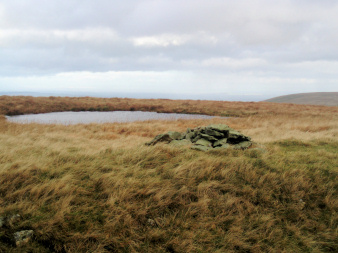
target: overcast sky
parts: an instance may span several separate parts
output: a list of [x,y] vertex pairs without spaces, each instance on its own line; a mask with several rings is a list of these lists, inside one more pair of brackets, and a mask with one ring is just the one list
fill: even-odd
[[189,98],[208,98],[227,99],[239,96],[246,100],[303,92],[338,91],[338,1],[333,0],[125,0],[0,0],[0,92],[46,92],[63,93],[72,92],[116,94],[132,94],[141,93],[164,97]]

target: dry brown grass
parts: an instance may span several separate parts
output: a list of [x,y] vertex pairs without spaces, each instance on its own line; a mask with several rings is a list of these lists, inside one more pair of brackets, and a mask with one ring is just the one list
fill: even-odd
[[[125,123],[76,125],[70,126],[8,123],[4,118],[0,118],[0,215],[19,213],[24,218],[8,230],[0,230],[0,252],[20,252],[8,242],[11,231],[22,229],[34,229],[35,239],[23,248],[22,252],[209,252],[334,252],[337,247],[337,210],[338,118],[335,108],[285,105],[269,107],[269,103],[227,103],[207,101],[168,101],[168,107],[185,103],[211,111],[234,111],[242,118],[200,120],[156,121]],[[251,149],[244,151],[232,150],[199,152],[183,147],[162,144],[150,147],[143,145],[157,134],[171,130],[180,131],[213,123],[224,123],[252,137],[254,141],[264,145],[266,152]],[[220,107],[203,108],[216,104]]]

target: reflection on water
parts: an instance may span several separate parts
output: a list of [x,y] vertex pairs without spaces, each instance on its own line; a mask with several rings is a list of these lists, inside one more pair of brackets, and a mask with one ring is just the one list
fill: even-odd
[[114,122],[132,122],[136,121],[157,120],[166,120],[189,119],[206,119],[213,118],[213,116],[185,114],[165,113],[148,112],[136,111],[114,111],[112,112],[56,112],[52,113],[36,114],[13,116],[5,116],[9,121],[17,123],[31,123],[54,124],[62,124],[66,125],[75,124],[101,123]]

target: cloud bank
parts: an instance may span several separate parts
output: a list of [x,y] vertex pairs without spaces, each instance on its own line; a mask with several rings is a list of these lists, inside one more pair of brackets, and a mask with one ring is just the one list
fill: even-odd
[[301,92],[328,91],[337,91],[338,83],[338,32],[338,5],[337,1],[293,0],[282,1],[256,0],[249,1],[239,0],[188,0],[184,1],[170,0],[144,0],[110,1],[106,0],[90,1],[69,0],[49,1],[38,0],[24,1],[13,1],[5,0],[0,3],[0,91],[92,91],[162,93],[199,95],[217,93],[240,95],[249,93],[270,96]]

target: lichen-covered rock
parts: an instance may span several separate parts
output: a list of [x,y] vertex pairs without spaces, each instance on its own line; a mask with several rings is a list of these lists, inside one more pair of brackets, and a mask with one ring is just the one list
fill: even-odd
[[215,130],[209,127],[206,127],[204,131],[204,133],[210,136],[212,136],[216,138],[221,138],[225,137],[225,134],[221,132]]
[[172,131],[167,133],[158,135],[151,141],[145,144],[148,145],[154,145],[158,143],[158,142],[162,142],[169,143],[174,140],[178,140],[182,139],[182,134],[178,132],[174,132]]
[[196,143],[196,145],[200,145],[208,147],[212,147],[212,142],[209,141],[205,139],[199,139]]
[[208,126],[205,128],[210,129],[215,130],[215,131],[227,134],[231,128],[229,126],[222,124],[213,124]]
[[211,142],[219,141],[218,140],[218,139],[213,136],[212,136],[205,134],[201,133],[199,134],[202,140],[203,139],[210,141]]
[[250,137],[246,136],[239,132],[235,130],[230,130],[228,134],[228,143],[232,144],[236,144],[247,141],[250,141],[251,139]]
[[24,244],[28,243],[31,239],[34,233],[33,230],[23,230],[18,232],[17,232],[13,234],[15,243],[18,247],[23,245]]
[[176,145],[187,144],[195,144],[190,148],[197,150],[206,151],[210,150],[214,148],[220,149],[221,148],[226,149],[232,147],[235,149],[244,149],[248,148],[252,145],[251,138],[233,129],[226,125],[220,124],[214,124],[204,127],[198,127],[194,129],[189,129],[189,127],[185,133],[170,132],[156,136],[151,142],[147,143],[147,145],[154,145],[159,142],[172,143]]
[[195,137],[195,133],[191,132],[187,132],[185,136],[186,139],[190,141],[192,141],[194,138]]
[[227,143],[225,144],[224,144],[221,146],[214,147],[214,149],[217,149],[215,150],[220,149],[227,149],[231,148],[231,145]]
[[223,145],[227,144],[227,138],[222,138],[224,139],[217,140],[217,141],[213,143],[213,147],[219,147]]

